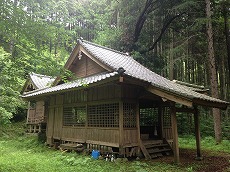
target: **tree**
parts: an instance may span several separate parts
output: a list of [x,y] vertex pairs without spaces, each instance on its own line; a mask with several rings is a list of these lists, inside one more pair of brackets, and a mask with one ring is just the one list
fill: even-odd
[[17,111],[18,107],[23,107],[24,103],[22,101],[19,97],[20,92],[15,90],[20,90],[20,85],[24,81],[16,77],[21,74],[21,72],[20,68],[15,68],[14,62],[9,58],[10,54],[5,52],[1,46],[0,49],[0,84],[1,82],[0,89],[0,125],[2,125],[6,124],[10,122],[10,120]]
[[[215,59],[213,41],[212,20],[211,19],[211,4],[210,0],[205,0],[206,6],[206,12],[207,22],[206,26],[207,32],[208,50],[208,63],[209,69],[210,75],[209,73],[211,88],[211,95],[215,98],[219,98],[218,90],[218,86],[216,68]],[[214,124],[215,138],[217,143],[220,143],[222,139],[221,122],[221,114],[219,109],[215,108],[214,107],[212,111],[213,113]]]

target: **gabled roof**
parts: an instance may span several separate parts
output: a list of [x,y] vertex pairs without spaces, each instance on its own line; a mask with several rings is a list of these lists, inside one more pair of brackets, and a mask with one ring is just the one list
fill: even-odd
[[51,85],[55,79],[53,77],[45,75],[38,74],[31,72],[33,73],[30,73],[28,78],[22,90],[22,92],[24,92],[30,83],[31,84],[32,84],[35,90],[47,88],[47,87],[51,86]]
[[74,80],[76,81],[69,82],[52,87],[51,87],[45,89],[41,89],[30,92],[28,92],[22,95],[23,98],[36,96],[39,95],[46,94],[63,91],[68,90],[79,87],[84,86],[88,86],[86,85],[92,84],[97,82],[102,81],[108,78],[112,78],[112,77],[117,75],[117,72],[113,72],[109,73],[104,73],[95,75],[80,79]]
[[51,86],[51,85],[54,80],[54,78],[50,76],[33,73],[30,73],[29,76],[34,85],[37,89],[40,89],[45,88]]
[[[157,95],[167,99],[181,103],[188,106],[192,106],[194,103],[197,104],[204,105],[211,106],[223,108],[226,108],[229,103],[194,91],[190,88],[184,85],[178,84],[163,77],[159,75],[148,69],[139,63],[130,56],[124,53],[105,47],[87,41],[79,40],[78,39],[78,43],[74,49],[72,53],[65,66],[66,67],[72,62],[74,57],[76,59],[77,51],[81,51],[91,58],[93,60],[103,67],[107,69],[111,73],[116,72],[120,67],[124,68],[125,72],[124,73],[124,77],[129,77],[143,81],[149,83],[149,88],[147,90]],[[69,90],[68,84],[61,85],[54,88],[54,92],[58,91],[64,87]],[[50,89],[35,93],[37,95],[44,94],[48,93]],[[27,94],[26,97],[36,96],[34,94]],[[75,87],[78,87],[82,85],[76,84]],[[188,102],[186,103],[180,100],[185,100]]]

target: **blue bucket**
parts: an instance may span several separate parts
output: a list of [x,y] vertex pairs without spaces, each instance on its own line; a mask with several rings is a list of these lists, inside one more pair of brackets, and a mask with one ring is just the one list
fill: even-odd
[[92,154],[93,159],[98,159],[100,155],[100,152],[98,150],[94,150],[93,149]]

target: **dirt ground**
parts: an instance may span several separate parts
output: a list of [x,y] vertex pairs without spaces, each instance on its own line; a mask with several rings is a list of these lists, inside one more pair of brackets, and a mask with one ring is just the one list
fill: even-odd
[[[196,150],[184,149],[180,149],[180,162],[179,167],[183,167],[184,168],[188,167],[188,168],[192,166],[192,170],[194,171],[201,172],[230,172],[230,154],[219,152],[218,153],[214,152],[200,152],[202,153],[202,157],[203,159],[199,161],[194,159],[196,158]],[[166,156],[152,160],[155,161],[159,161],[164,162],[173,163],[173,156]]]

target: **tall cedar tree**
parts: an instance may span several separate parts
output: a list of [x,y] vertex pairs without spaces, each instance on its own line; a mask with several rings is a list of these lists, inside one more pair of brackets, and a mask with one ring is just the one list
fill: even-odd
[[[207,21],[206,25],[208,44],[208,63],[210,75],[209,74],[210,79],[211,89],[211,95],[215,98],[219,98],[218,89],[217,76],[215,60],[214,52],[213,39],[213,34],[211,16],[211,4],[210,0],[205,0],[206,6],[206,15]],[[217,143],[220,143],[222,139],[221,122],[221,114],[219,109],[215,108],[212,109],[213,114],[214,124],[215,138]]]

